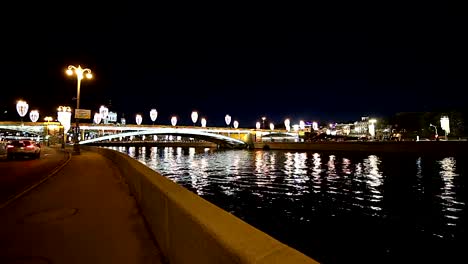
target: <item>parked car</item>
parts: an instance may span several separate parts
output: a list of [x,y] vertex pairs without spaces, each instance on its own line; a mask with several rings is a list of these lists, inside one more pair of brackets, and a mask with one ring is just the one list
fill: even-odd
[[33,158],[40,158],[41,148],[40,144],[36,143],[35,141],[29,140],[13,140],[8,143],[6,147],[7,154],[7,158],[10,159],[20,156],[25,157],[27,156]]

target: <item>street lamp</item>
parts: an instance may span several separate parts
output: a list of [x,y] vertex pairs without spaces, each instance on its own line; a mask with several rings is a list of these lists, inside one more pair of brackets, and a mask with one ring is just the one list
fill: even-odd
[[272,139],[272,135],[274,128],[275,127],[273,123],[270,123],[270,128],[272,131],[270,133],[270,139],[271,143],[273,140]]
[[201,121],[201,125],[204,129],[206,126],[207,122],[205,118],[202,118]]
[[61,124],[63,127],[63,137],[62,148],[65,148],[66,137],[67,133],[70,128],[71,124],[70,125],[71,117],[71,108],[67,106],[59,106],[57,110],[58,111],[57,114],[58,115],[57,119]]
[[237,129],[239,124],[239,122],[235,120],[233,123],[234,128]]
[[265,126],[265,122],[266,118],[264,115],[262,118],[262,127],[264,130]]
[[37,121],[39,118],[39,114],[38,110],[31,110],[29,116],[31,120],[33,123],[37,122]]
[[176,126],[177,122],[177,117],[176,116],[172,116],[171,121],[172,126]]
[[229,126],[231,121],[231,116],[227,114],[225,117],[225,121],[227,126]]
[[195,124],[197,121],[198,117],[198,113],[195,111],[194,110],[191,114],[191,118],[193,123],[194,123],[194,127],[195,125]]
[[158,113],[156,109],[151,109],[150,114],[151,121],[153,122],[153,126],[156,119],[157,119]]
[[288,132],[290,131],[290,120],[289,119],[285,119],[284,123],[285,127]]
[[256,128],[257,130],[260,129],[260,122],[256,122]]
[[69,65],[67,70],[66,71],[67,75],[71,76],[71,75],[75,74],[77,78],[77,101],[75,113],[75,119],[76,123],[75,132],[75,140],[73,149],[76,154],[80,154],[79,141],[79,118],[77,118],[76,113],[80,108],[80,89],[81,81],[85,73],[86,78],[91,79],[92,77],[91,70],[86,68],[85,69],[81,68],[81,66],[76,67],[72,65]]
[[21,118],[21,125],[23,125],[23,118],[26,114],[28,110],[29,106],[26,101],[20,100],[19,100],[16,105],[16,107],[17,111]]
[[137,124],[137,125],[141,125],[142,121],[142,118],[141,114],[137,114],[135,119]]

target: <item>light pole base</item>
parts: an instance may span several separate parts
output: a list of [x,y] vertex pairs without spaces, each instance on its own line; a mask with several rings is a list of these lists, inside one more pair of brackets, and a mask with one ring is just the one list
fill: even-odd
[[80,153],[80,148],[79,144],[75,143],[73,146],[73,154],[75,155],[79,155]]

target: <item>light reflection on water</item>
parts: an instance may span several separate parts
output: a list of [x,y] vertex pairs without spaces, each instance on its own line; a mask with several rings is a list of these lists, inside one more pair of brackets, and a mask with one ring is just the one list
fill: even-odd
[[[466,205],[462,188],[467,188],[458,179],[460,175],[455,157],[436,158],[414,157],[380,157],[376,155],[352,155],[278,151],[249,151],[241,150],[215,151],[211,149],[154,148],[148,149],[131,147],[118,149],[190,190],[278,239],[323,262],[336,263],[352,260],[353,256],[361,261],[365,260],[359,250],[368,247],[368,258],[379,259],[399,258],[399,254],[417,254],[418,250],[414,248],[407,252],[402,249],[406,243],[420,243],[424,248],[431,247],[427,233],[445,241],[457,239],[466,233],[465,219]],[[352,245],[357,236],[364,240],[361,245]],[[345,259],[332,255],[344,255],[336,252],[350,253]],[[335,241],[349,241],[347,245],[338,245]],[[402,239],[409,242],[396,242]],[[412,231],[404,233],[406,229]]]

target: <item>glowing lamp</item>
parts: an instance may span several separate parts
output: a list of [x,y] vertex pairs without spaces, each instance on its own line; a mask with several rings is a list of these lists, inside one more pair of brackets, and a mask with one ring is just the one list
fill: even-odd
[[273,123],[270,123],[270,129],[273,130],[274,130],[274,126],[275,127]]
[[231,116],[227,114],[225,117],[225,121],[227,125],[228,127],[231,121]]
[[39,114],[38,110],[31,110],[29,116],[32,122],[37,122],[37,121],[39,118]]
[[176,126],[177,122],[177,118],[178,117],[174,116],[171,118],[171,122],[172,126]]
[[261,124],[259,123],[261,122],[256,122],[256,129],[260,129]]
[[233,123],[234,128],[237,129],[239,124],[239,122],[235,120]]
[[206,127],[207,122],[205,118],[202,118],[201,121],[201,125],[202,127]]
[[137,114],[135,119],[137,124],[137,125],[141,125],[142,121],[142,118],[141,114]]
[[29,106],[25,101],[21,100],[19,100],[16,105],[16,107],[17,111],[20,116],[20,117],[24,117],[26,114],[28,110]]
[[197,121],[198,117],[198,113],[195,111],[194,111],[191,113],[191,117],[192,121],[194,124],[194,126]]
[[158,114],[157,110],[155,109],[151,109],[150,114],[151,121],[154,123],[157,118]]
[[305,128],[305,123],[302,119],[299,123],[299,126],[301,130],[304,130]]

